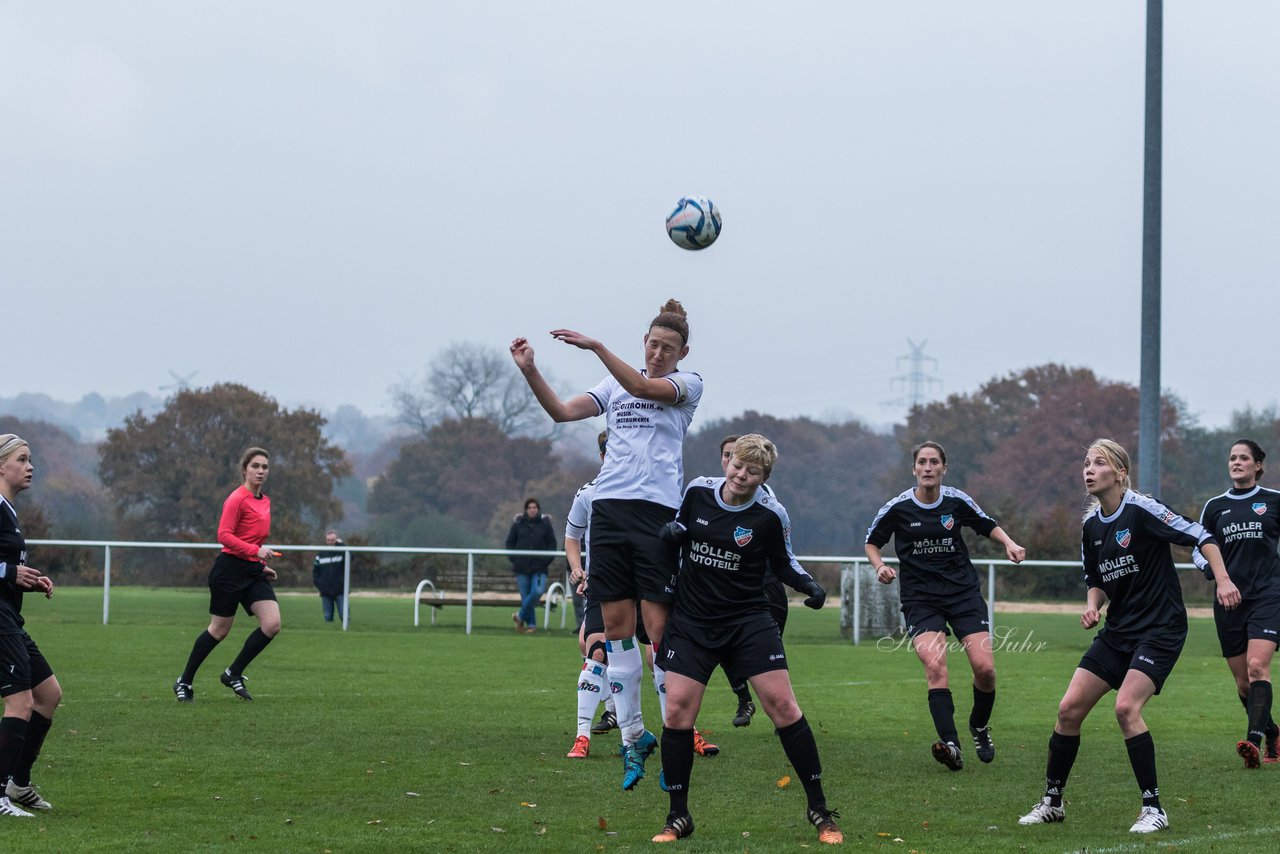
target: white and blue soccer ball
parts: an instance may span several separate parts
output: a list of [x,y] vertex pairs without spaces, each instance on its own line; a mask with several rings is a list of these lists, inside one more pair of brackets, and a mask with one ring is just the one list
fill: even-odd
[[674,243],[684,249],[691,250],[701,250],[711,245],[719,237],[722,227],[722,219],[719,211],[711,201],[705,197],[689,196],[680,199],[666,221],[667,232]]

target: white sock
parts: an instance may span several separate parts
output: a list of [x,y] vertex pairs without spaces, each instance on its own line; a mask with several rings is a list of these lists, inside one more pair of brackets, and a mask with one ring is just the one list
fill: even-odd
[[577,735],[590,737],[595,710],[608,690],[605,665],[592,659],[585,659],[577,685],[577,706],[578,722]]
[[611,691],[606,691],[606,697],[604,701],[605,708],[609,713],[614,714],[616,721],[616,705],[612,695]]
[[665,726],[665,713],[667,704],[667,700],[665,684],[665,671],[657,664],[656,655],[651,648],[650,655],[650,660],[654,687],[658,697],[662,717]]
[[639,683],[643,668],[642,658],[635,637],[616,640],[607,640],[608,676],[616,710],[616,715],[624,744],[631,745],[642,736],[644,731]]

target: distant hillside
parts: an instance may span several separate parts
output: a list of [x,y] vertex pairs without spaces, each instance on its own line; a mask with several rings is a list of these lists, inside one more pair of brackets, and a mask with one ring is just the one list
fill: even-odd
[[0,397],[0,414],[28,420],[52,423],[65,430],[72,436],[82,442],[97,442],[104,438],[108,428],[119,426],[126,417],[141,409],[146,414],[153,414],[162,408],[165,399],[143,392],[136,392],[123,397],[106,398],[96,393],[85,394],[77,403],[55,400],[44,393],[21,393],[12,397]]

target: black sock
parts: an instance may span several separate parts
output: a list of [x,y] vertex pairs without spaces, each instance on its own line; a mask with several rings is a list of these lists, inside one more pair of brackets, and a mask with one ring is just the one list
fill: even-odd
[[1251,682],[1249,694],[1247,699],[1248,723],[1247,739],[1256,746],[1261,746],[1267,727],[1267,723],[1271,721],[1272,687],[1269,681],[1258,680]]
[[1156,768],[1156,760],[1154,742],[1149,732],[1145,732],[1126,739],[1125,743],[1136,780],[1141,791],[1143,806],[1160,807]]
[[20,763],[25,744],[25,736],[29,722],[23,718],[13,717],[2,717],[0,721],[0,786],[7,782],[14,770]]
[[786,755],[800,779],[805,790],[809,809],[819,811],[826,809],[825,796],[821,781],[822,769],[815,738],[806,718],[802,715],[797,721],[776,731]]
[[928,690],[928,705],[939,739],[944,742],[958,743],[958,737],[954,721],[954,704],[950,690],[946,688]]
[[1046,771],[1046,783],[1045,796],[1049,798],[1051,805],[1059,808],[1062,804],[1062,798],[1066,783],[1077,756],[1080,744],[1080,735],[1071,736],[1060,734],[1055,731],[1051,735],[1048,745],[1048,755]]
[[255,629],[247,638],[239,654],[228,669],[233,676],[239,676],[243,675],[244,670],[266,647],[271,642],[272,638],[267,636],[259,629]]
[[995,700],[995,689],[989,692],[983,691],[974,684],[973,691],[973,706],[969,720],[969,726],[980,729],[988,725],[990,720]]
[[51,727],[51,720],[38,712],[33,711],[26,728],[24,748],[20,759],[12,773],[13,782],[19,786],[29,786],[31,782],[31,775],[34,764],[41,750],[45,738]]
[[694,729],[674,729],[663,727],[661,739],[661,757],[664,781],[668,790],[671,812],[681,815],[688,815],[688,791],[694,755]]
[[201,633],[196,639],[184,670],[179,681],[189,684],[193,683],[197,671],[203,662],[220,641],[216,639],[206,630]]

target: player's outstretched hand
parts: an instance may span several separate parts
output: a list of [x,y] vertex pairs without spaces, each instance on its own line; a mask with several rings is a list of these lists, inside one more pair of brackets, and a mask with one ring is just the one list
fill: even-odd
[[807,607],[817,610],[821,609],[824,605],[827,595],[825,589],[815,580],[810,580],[806,586],[806,592],[810,595],[802,603]]
[[523,372],[532,367],[534,363],[534,351],[526,338],[522,337],[516,337],[513,341],[510,347],[510,352],[515,363]]
[[589,350],[593,350],[599,347],[599,342],[594,339],[572,330],[564,329],[552,330],[550,334],[557,340],[564,342],[581,349]]

